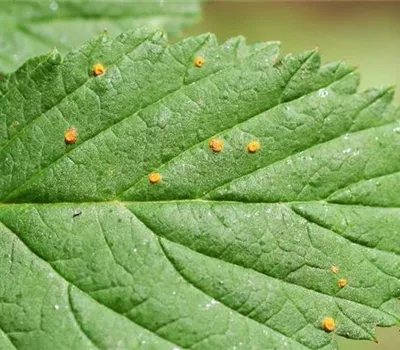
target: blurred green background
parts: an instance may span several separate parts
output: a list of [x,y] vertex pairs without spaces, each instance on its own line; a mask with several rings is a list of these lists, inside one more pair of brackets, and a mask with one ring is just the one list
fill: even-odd
[[203,19],[196,25],[184,31],[184,35],[190,35],[199,34],[205,32],[212,32],[217,34],[221,42],[228,38],[238,35],[244,35],[250,42],[276,40],[282,41],[282,53],[298,53],[307,49],[311,49],[318,45],[324,62],[341,59],[351,64],[358,66],[362,76],[361,88],[386,85],[396,85],[396,102],[400,103],[400,2],[378,1],[355,2],[351,1],[314,2],[302,1],[293,2],[275,1],[221,1],[215,0],[204,5]]
[[[373,2],[332,1],[310,2],[256,1],[214,1],[205,5],[202,21],[185,31],[184,36],[210,32],[216,33],[221,42],[230,37],[243,34],[249,42],[275,40],[282,41],[282,53],[298,53],[306,49],[311,49],[318,45],[324,62],[341,59],[358,66],[361,73],[361,88],[386,85],[396,85],[396,102],[400,103],[400,2],[377,1]],[[389,329],[381,328],[377,329],[378,344],[367,341],[353,341],[338,337],[340,350],[400,350],[400,333],[398,327]]]

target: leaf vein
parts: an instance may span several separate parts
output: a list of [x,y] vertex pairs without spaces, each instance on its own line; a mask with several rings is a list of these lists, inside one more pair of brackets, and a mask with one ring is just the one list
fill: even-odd
[[291,211],[300,217],[304,219],[309,223],[314,224],[320,227],[328,230],[334,233],[353,244],[355,244],[369,250],[377,250],[381,252],[381,253],[393,255],[398,256],[398,254],[388,250],[384,250],[380,248],[374,247],[365,246],[358,242],[350,238],[343,235],[339,232],[328,225],[325,225],[319,222],[318,222],[308,215],[307,215],[302,212],[297,208],[294,206],[290,206]]
[[7,333],[0,327],[0,332],[4,334],[4,336],[8,339],[10,343],[13,347],[14,349],[18,350],[18,349]]
[[[343,136],[343,134],[338,136],[320,143],[315,144],[308,147],[292,154],[286,156],[271,163],[266,165],[250,171],[236,178],[231,179],[224,183],[215,187],[210,190],[199,199],[206,199],[209,194],[219,189],[237,181],[249,175],[272,166],[280,162],[287,160],[288,158],[296,156],[302,153],[310,150],[318,146],[318,147],[324,144],[327,144],[336,140]],[[348,132],[348,134],[353,134],[366,131],[396,123],[397,122],[392,121],[378,126],[374,126],[359,130]],[[307,182],[306,184],[303,186],[307,186]],[[303,191],[304,187],[302,190]]]
[[36,258],[43,262],[57,274],[61,279],[65,281],[69,284],[76,288],[94,301],[101,306],[123,317],[137,326],[148,331],[152,334],[166,341],[178,346],[179,345],[164,337],[153,332],[151,329],[147,328],[140,324],[135,322],[135,321],[125,315],[118,312],[109,307],[87,293],[74,283],[66,278],[44,258],[36,252],[15,232],[2,221],[0,223],[22,243]]
[[[353,300],[349,300],[337,295],[333,295],[327,294],[317,290],[308,288],[303,286],[271,276],[263,272],[256,270],[252,267],[245,267],[234,262],[230,261],[222,260],[227,263],[241,268],[250,270],[265,277],[272,279],[289,286],[294,286],[298,288],[307,290],[311,293],[314,293],[318,295],[321,295],[328,298],[345,300],[350,303],[355,304],[360,306],[375,309],[369,305]],[[208,255],[203,252],[196,251],[180,243],[181,242],[171,240],[165,237],[161,234],[159,234],[149,227],[143,220],[138,217],[134,211],[130,208],[127,209],[132,212],[133,215],[137,217],[139,221],[140,221],[152,232],[159,237],[161,237],[165,240],[179,245],[194,252],[209,258],[219,260],[218,258]],[[383,313],[387,314],[385,311],[379,310]]]
[[[198,83],[206,79],[214,76],[221,72],[231,68],[237,64],[233,64],[225,67],[218,71],[216,71],[197,80],[187,85],[183,85],[176,89],[168,93],[162,97],[157,100],[152,102],[145,106],[144,106],[132,114],[125,116],[120,120],[113,124],[105,128],[95,135],[85,140],[76,147],[71,149],[60,157],[56,159],[51,163],[47,166],[36,173],[32,176],[24,183],[15,189],[5,197],[4,202],[11,196],[19,190],[24,187],[28,185],[31,181],[45,172],[49,168],[62,159],[78,149],[88,142],[92,140],[102,134],[106,132],[115,126],[123,122],[127,119],[138,116],[140,118],[139,113],[145,109],[154,105],[180,91],[187,86]],[[248,57],[252,57],[258,53],[256,52]],[[15,138],[22,130],[12,137]],[[0,148],[0,152],[5,148]],[[208,36],[204,39],[207,40]],[[139,44],[135,48],[141,45]]]
[[102,349],[102,347],[86,332],[78,318],[75,313],[76,313],[71,294],[71,284],[69,284],[68,287],[67,291],[68,295],[68,302],[71,312],[73,318],[77,326],[86,339],[97,349]]
[[[209,294],[200,287],[198,286],[188,279],[186,277],[177,267],[170,258],[162,242],[162,239],[165,239],[167,241],[169,240],[161,237],[156,234],[159,240],[160,245],[165,256],[172,266],[177,273],[179,275],[190,285],[194,287],[195,289],[200,291],[211,298],[218,301],[219,302],[229,309],[236,313],[261,325],[275,332],[279,333],[279,334],[292,340],[302,346],[305,346],[295,340],[290,338],[286,335],[282,333],[277,329],[273,328],[269,325],[264,324],[257,320],[241,313],[237,310],[224,303],[222,301],[215,298]],[[147,225],[140,220],[147,228],[153,232]]]
[[[166,166],[179,157],[183,154],[189,152],[206,141],[206,140],[211,139],[217,137],[222,133],[226,133],[237,128],[241,128],[241,125],[258,116],[269,111],[278,106],[281,106],[285,104],[290,103],[299,99],[305,96],[311,95],[320,89],[319,87],[318,90],[311,91],[310,93],[298,97],[293,100],[288,101],[282,104],[277,104],[269,108],[262,111],[258,112],[253,115],[249,116],[245,121],[236,124],[232,127],[218,131],[219,132],[215,134],[206,138],[205,138],[174,156],[170,159],[159,166],[158,169]],[[118,193],[115,199],[119,199],[127,192],[132,189],[142,181],[146,177],[142,177],[132,185],[131,185],[126,189]],[[330,84],[323,87],[325,88],[339,81],[344,78],[348,75],[354,71],[350,71],[339,80],[331,82]],[[213,189],[198,199],[202,199],[215,189]],[[230,182],[240,178],[240,177],[229,181]],[[221,187],[226,184],[221,185],[216,188]],[[245,174],[244,176],[249,174]]]
[[[42,116],[43,116],[48,112],[54,108],[59,106],[62,102],[82,88],[86,86],[93,78],[89,76],[84,82],[78,86],[72,91],[59,100],[53,105],[50,106],[38,116],[34,118],[29,122],[21,129],[10,139],[0,148],[0,153],[10,144],[18,137],[22,134],[24,130],[25,130]],[[151,37],[147,36],[146,38],[133,48],[129,51],[117,57],[117,59],[110,63],[110,67],[114,65],[122,58],[139,47]]]

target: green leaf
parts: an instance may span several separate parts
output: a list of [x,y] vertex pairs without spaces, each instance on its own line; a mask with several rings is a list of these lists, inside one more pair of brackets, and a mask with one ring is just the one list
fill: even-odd
[[120,0],[32,0],[1,0],[0,5],[0,72],[8,72],[14,70],[30,57],[44,53],[56,46],[64,54],[81,45],[85,41],[106,30],[114,35],[145,25],[157,29],[164,29],[171,35],[178,35],[182,27],[191,24],[199,18],[201,0],[150,0],[142,1]]
[[[391,105],[393,89],[383,88],[357,93],[358,72],[340,61],[321,66],[316,49],[294,56],[279,57],[279,43],[247,45],[240,36],[218,46],[214,35],[200,35],[170,45],[159,32],[140,30],[111,39],[105,34],[61,59],[57,51],[31,60],[0,83],[0,284],[0,349],[335,349],[334,334],[356,339],[375,339],[375,326],[399,325],[400,315],[400,181],[400,109]],[[65,144],[64,132],[74,126],[79,134],[76,144]],[[224,142],[222,152],[212,152],[208,143],[216,137]],[[329,316],[335,320],[336,330],[328,334],[321,323]],[[95,77],[91,70],[96,63],[104,64],[105,74]],[[249,153],[245,147],[254,140],[261,144],[259,152]],[[154,172],[162,175],[161,182],[152,184],[147,177]],[[195,66],[195,58],[206,58],[202,67]],[[340,289],[338,279],[346,279],[347,285]]]

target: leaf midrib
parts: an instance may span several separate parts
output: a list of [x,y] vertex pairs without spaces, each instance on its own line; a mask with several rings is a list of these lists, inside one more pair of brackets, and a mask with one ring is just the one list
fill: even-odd
[[399,256],[396,252],[379,248],[364,245],[332,229],[332,228],[310,220],[307,218],[295,208],[296,205],[300,205],[305,203],[309,204],[324,205],[329,205],[344,206],[354,208],[369,208],[395,210],[400,210],[400,207],[386,207],[368,206],[356,204],[334,203],[324,200],[295,201],[263,202],[226,201],[221,200],[193,199],[182,199],[180,200],[128,201],[100,201],[78,202],[47,202],[49,203],[37,202],[5,203],[0,202],[0,210],[5,207],[18,208],[37,206],[44,207],[50,207],[71,208],[74,206],[80,207],[85,206],[113,206],[126,207],[130,205],[151,204],[198,204],[231,205],[279,205],[289,207],[294,213],[310,223],[314,224],[330,231],[352,243],[367,249],[378,251],[385,254],[389,254]]
[[[348,302],[365,307],[376,310],[391,317],[396,318],[396,317],[384,311],[366,304],[344,298],[337,295],[331,295],[290,282],[265,274],[250,267],[244,267],[233,262],[222,260],[225,262],[245,269],[249,269],[268,278],[274,279],[285,285],[294,286],[307,290],[309,292],[324,296],[334,300],[338,299],[342,299]],[[110,202],[97,202],[75,203],[68,203],[64,202],[58,203],[52,203],[40,204],[36,203],[8,204],[0,204],[0,211],[2,206],[10,207],[11,206],[17,207],[31,205],[47,206],[58,205],[64,206],[81,204],[86,205],[115,205],[122,206],[130,204],[148,203],[150,202],[123,202],[114,201]],[[35,253],[14,231],[2,222],[0,220],[0,223],[18,238],[26,247],[29,251],[47,264],[64,280],[70,285],[72,285],[101,305],[126,318],[130,321],[136,324],[133,320],[122,314],[120,314],[114,310],[103,304],[82,290],[72,282],[63,277],[52,265],[43,258]],[[192,251],[192,249],[178,242],[172,241],[160,235],[159,235],[150,228],[130,209],[126,208],[135,218],[160,240],[161,239],[172,242]],[[243,202],[228,202],[197,200],[186,200],[182,201],[155,201],[154,203],[188,202],[205,202],[233,204],[241,203]],[[271,330],[279,333],[291,340],[295,341],[295,340],[271,327],[261,323],[263,325]],[[143,328],[158,336],[158,334],[149,329],[139,324],[136,325]],[[260,322],[241,313],[242,316],[259,323]],[[356,244],[365,248],[370,248],[355,242],[348,240],[352,243]],[[173,343],[171,340],[160,336],[160,338]],[[327,202],[315,201],[315,203],[323,204]],[[218,258],[206,255],[207,257],[219,260]],[[240,314],[237,310],[231,308],[224,304],[227,307]],[[171,262],[166,253],[165,255],[166,259]],[[367,329],[361,326],[360,327],[369,333]],[[339,236],[347,240],[349,239],[341,235]],[[195,251],[193,252],[204,255],[205,254]],[[388,301],[386,299],[381,305]],[[165,250],[160,243],[163,251]],[[260,205],[265,203],[256,203]],[[201,288],[200,290],[204,293],[206,294]],[[297,202],[301,204],[305,202]],[[284,203],[278,203],[280,204],[284,205]]]
[[[76,288],[92,300],[93,300],[100,305],[108,309],[112,312],[122,316],[139,327],[147,330],[152,334],[161,338],[173,344],[173,341],[160,335],[138,323],[123,314],[119,313],[108,306],[102,303],[88,293],[84,291],[73,282],[66,278],[45,259],[39,255],[28,246],[25,241],[20,238],[18,234],[2,222],[0,222],[10,232],[17,237],[20,242],[35,256],[47,265],[63,280],[68,284],[67,288],[70,289],[70,285]],[[336,295],[330,295],[289,282],[265,274],[251,268],[241,266],[232,262],[224,261],[226,262],[244,269],[249,269],[256,273],[278,281],[283,284],[291,287],[295,286],[298,288],[305,289],[309,292],[324,296],[336,300],[336,298],[341,299],[354,304],[373,309],[386,314],[394,318],[394,316],[365,304],[346,299]],[[160,236],[150,228],[130,210],[128,211],[153,234],[157,237],[161,248],[166,258],[181,277],[191,285],[206,295],[208,295],[206,292],[186,279],[182,275],[176,268],[166,253],[160,241],[162,239],[178,244],[187,249],[192,250],[178,242],[174,242],[164,237]],[[243,314],[220,301],[223,305],[236,313],[273,331],[280,334],[294,342],[306,347],[307,346],[280,332],[280,331]],[[357,325],[357,326],[370,333],[367,328]],[[217,259],[217,258],[206,255],[208,258]],[[181,348],[184,349],[181,345],[174,343]],[[93,343],[95,340],[88,338]],[[203,254],[196,251],[194,253]],[[307,324],[310,324],[308,320],[306,320]]]
[[[182,349],[188,349],[171,340],[136,322],[124,314],[118,312],[106,305],[102,303],[88,293],[83,290],[73,282],[69,280],[65,277],[44,258],[39,255],[27,245],[27,243],[15,232],[11,228],[4,224],[4,222],[0,221],[1,226],[2,225],[11,233],[25,246],[28,251],[46,264],[50,268],[64,281],[68,284],[67,287],[69,292],[71,286],[76,288],[92,300],[111,311],[123,317],[137,326],[142,328],[148,331],[152,334],[168,342],[178,346]],[[274,332],[278,333],[288,339],[292,341],[297,342],[297,341],[265,324],[263,324],[253,319],[241,314],[236,310],[231,308],[224,304],[229,309],[254,322],[258,323]],[[93,344],[97,346],[93,339],[89,338],[83,330],[80,324],[76,319],[74,314],[74,318],[78,325],[80,329]],[[143,226],[147,227],[135,214],[128,210]],[[172,266],[175,269],[174,265],[171,262],[167,255],[164,254],[166,259]],[[158,237],[155,232],[149,229],[149,231],[157,237]],[[162,253],[164,250],[159,241],[158,240]],[[206,295],[208,295],[200,289],[199,290]],[[71,308],[71,312],[74,313],[72,309]],[[178,272],[179,276],[182,275]],[[303,344],[300,345],[304,346]]]
[[[117,201],[103,202],[83,202],[77,203],[73,202],[45,203],[34,203],[8,204],[0,203],[0,211],[3,206],[20,208],[18,207],[40,206],[44,207],[58,205],[61,207],[76,206],[80,209],[79,205],[86,205],[90,206],[95,205],[104,206],[108,206],[112,205],[125,208],[127,210],[139,221],[158,237],[162,237],[163,239],[170,240],[156,233],[143,222],[128,206],[130,205],[151,204],[149,203],[160,204],[192,203],[222,204],[231,205],[239,204],[250,205],[276,204],[287,207],[290,210],[296,215],[300,217],[309,223],[321,227],[330,231],[348,242],[369,250],[378,251],[384,254],[395,255],[397,258],[399,255],[393,252],[370,247],[363,245],[344,236],[332,230],[331,228],[322,226],[309,220],[295,210],[292,205],[306,203],[313,203],[321,205],[329,205],[330,203],[323,201],[310,201],[267,203],[247,203],[231,201],[220,201],[200,200],[194,199],[196,200],[174,200],[170,201],[134,202],[121,202]],[[271,278],[276,279],[284,283],[313,291],[317,293],[331,297],[336,297],[331,295],[303,287],[299,285],[284,281],[275,277],[267,275],[255,270],[251,269],[256,272]],[[337,297],[341,299],[371,308],[371,306],[346,299],[345,298]],[[176,244],[182,244],[178,242],[170,241]],[[349,205],[352,207],[361,207],[359,206],[355,206]],[[186,249],[191,249],[185,246],[184,246]],[[389,277],[395,278],[393,275]],[[227,262],[232,264],[236,265],[231,262]],[[380,311],[386,313],[385,311],[379,310]],[[237,265],[243,268],[243,266]],[[198,252],[196,253],[203,254]]]
[[[225,66],[221,69],[192,82],[189,84],[182,83],[180,87],[168,93],[157,100],[124,117],[117,122],[102,130],[101,131],[85,140],[74,148],[72,148],[61,156],[29,178],[29,180],[19,186],[6,195],[3,199],[5,201],[16,192],[27,185],[33,180],[62,159],[68,157],[69,154],[78,149],[83,145],[109,130],[110,129],[115,126],[134,116],[139,116],[139,113],[146,109],[167,98],[187,87],[193,85],[227,70],[237,66],[242,62],[237,60],[235,63]],[[27,124],[9,140],[7,142],[4,146],[0,148],[0,153],[5,149],[8,144],[17,137],[27,128],[50,110],[56,107],[68,97],[87,84],[91,80],[90,77],[83,84],[79,86],[73,91],[65,96],[59,101],[37,117],[32,120]],[[194,51],[198,51],[211,37],[207,35]],[[133,51],[149,39],[149,36],[131,50]],[[127,55],[125,54],[117,58],[109,67],[113,65]],[[245,58],[248,59],[260,53],[256,51]],[[168,48],[165,47],[164,50]]]
[[[329,143],[334,141],[340,138],[345,134],[352,135],[363,132],[369,130],[386,126],[397,122],[393,121],[388,121],[390,122],[379,125],[368,127],[358,130],[351,131],[353,123],[346,132],[332,138],[326,140],[322,142],[319,142],[289,155],[283,157],[271,163],[251,171],[247,172],[243,174],[239,177],[232,179],[218,186],[213,188],[203,195],[202,198],[209,198],[208,196],[214,192],[243,178],[247,176],[256,172],[261,171],[276,164],[284,161],[291,157],[293,157],[302,153]],[[354,121],[360,113],[383,97],[383,96],[390,91],[390,87],[388,89],[361,108],[355,112],[352,118],[354,124]],[[353,70],[341,78],[339,81],[347,76],[353,72]],[[330,193],[326,199],[334,193]],[[345,187],[352,185],[351,183]],[[332,85],[337,82],[336,80]],[[325,86],[324,88],[329,87]]]
[[[102,130],[100,132],[85,140],[74,148],[72,148],[47,166],[32,176],[25,182],[7,194],[3,201],[7,201],[12,195],[28,185],[38,177],[59,161],[69,156],[69,154],[80,148],[83,145],[106,132],[115,126],[123,122],[127,119],[138,116],[140,112],[179,92],[183,89],[187,87],[201,82],[225,71],[236,67],[243,62],[238,61],[233,64],[223,67],[222,69],[205,76],[188,84],[184,84],[155,101],[141,108],[135,112],[129,115],[124,117],[117,122]],[[321,86],[316,90],[311,91],[308,93],[287,101],[279,105],[279,101],[274,105],[268,108],[258,112],[250,116],[244,121],[233,126],[219,131],[217,135],[239,126],[244,123],[258,116],[279,106],[293,102],[314,93],[322,88],[326,88],[340,81],[345,78],[350,74],[354,72],[354,68],[340,78],[331,82],[327,85]],[[181,154],[191,149],[204,142],[212,136],[210,136],[191,146],[182,152],[170,159],[165,163],[166,165]],[[114,200],[117,200],[133,186],[139,182],[138,180],[137,182],[117,194]],[[310,54],[301,65],[302,67],[314,54]],[[248,59],[260,53],[256,51],[245,58]],[[205,41],[209,38],[208,36]],[[37,119],[43,114],[36,118]]]

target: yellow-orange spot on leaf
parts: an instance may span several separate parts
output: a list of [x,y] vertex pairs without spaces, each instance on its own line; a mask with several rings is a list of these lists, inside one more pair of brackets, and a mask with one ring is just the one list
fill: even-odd
[[65,143],[70,144],[75,144],[78,138],[78,134],[76,128],[71,128],[65,132],[64,135]]
[[339,270],[338,266],[334,265],[331,267],[331,271],[335,274],[336,274],[340,271]]
[[255,153],[260,150],[261,146],[259,142],[257,141],[253,141],[251,142],[247,145],[247,149],[249,153]]
[[99,76],[105,73],[105,67],[101,64],[100,63],[93,66],[93,75],[95,76]]
[[148,176],[148,178],[150,183],[153,184],[159,183],[161,181],[162,177],[160,173],[153,173]]
[[336,326],[335,320],[329,316],[322,321],[322,325],[323,329],[327,332],[331,332],[335,330]]
[[223,141],[219,139],[211,139],[209,143],[209,147],[215,152],[221,152],[223,148]]
[[195,66],[200,68],[201,67],[202,67],[205,62],[205,58],[203,57],[199,57],[195,58],[194,62]]
[[345,279],[339,279],[338,281],[338,285],[340,288],[344,288],[347,284],[347,280]]

